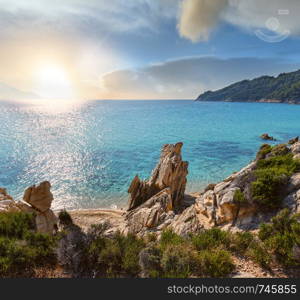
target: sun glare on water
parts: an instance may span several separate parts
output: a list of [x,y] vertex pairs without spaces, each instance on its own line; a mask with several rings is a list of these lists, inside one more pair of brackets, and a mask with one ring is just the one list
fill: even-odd
[[74,97],[73,89],[72,87],[72,83],[68,74],[64,69],[58,66],[54,65],[44,65],[38,69],[35,75],[35,90],[37,94],[45,98],[52,99],[68,99]]

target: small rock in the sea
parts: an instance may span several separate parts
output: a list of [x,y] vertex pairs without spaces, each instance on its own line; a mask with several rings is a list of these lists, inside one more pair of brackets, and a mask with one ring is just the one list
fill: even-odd
[[265,133],[261,135],[260,138],[264,140],[269,140],[276,141],[276,139],[268,134],[269,133]]

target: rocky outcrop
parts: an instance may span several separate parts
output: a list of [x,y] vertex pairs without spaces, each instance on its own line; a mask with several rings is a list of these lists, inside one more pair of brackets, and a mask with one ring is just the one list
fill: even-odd
[[33,213],[37,216],[35,218],[36,224],[36,228],[38,232],[51,234],[56,231],[57,225],[57,218],[51,209],[50,209],[53,198],[53,196],[50,190],[51,186],[49,182],[46,181],[41,183],[37,186],[34,185],[26,189],[23,197],[23,201],[15,201],[11,196],[7,194],[6,190],[0,187],[0,213],[15,212],[22,211],[28,213]]
[[45,212],[50,209],[53,198],[53,196],[50,190],[51,186],[49,181],[46,181],[42,182],[38,185],[34,185],[27,188],[24,193],[23,200],[32,206],[32,207],[41,212]]
[[[236,224],[241,223],[241,220],[253,215],[255,208],[248,191],[249,186],[253,179],[251,175],[256,166],[256,162],[253,162],[240,171],[232,175],[214,186],[211,185],[209,189],[207,189],[196,199],[195,204],[185,210],[182,214],[177,217],[171,225],[175,232],[181,234],[185,234],[189,232],[194,232],[202,228],[210,228],[214,226],[222,226],[235,223]],[[235,195],[237,191],[243,191],[245,198],[245,203],[241,204],[236,202]]]
[[2,188],[0,188],[0,213],[3,212],[12,212],[19,211],[19,209],[16,205],[16,203],[11,196],[7,193],[6,189]]
[[[44,233],[48,233],[52,234],[57,227],[57,218],[53,212],[50,208],[53,200],[53,195],[50,190],[51,186],[50,182],[44,181],[38,185],[34,185],[27,188],[24,193],[23,197],[23,201],[29,204],[30,208],[25,209],[30,209],[33,208],[36,213],[36,223],[37,231]],[[23,210],[26,208],[23,204]]]
[[181,208],[184,200],[184,194],[187,180],[186,177],[188,173],[188,163],[182,160],[181,154],[182,142],[175,144],[167,144],[163,146],[159,162],[152,172],[151,176],[148,180],[144,181],[135,176],[128,190],[130,194],[128,209],[125,218],[126,223],[122,231],[125,232],[130,232],[142,235],[152,231],[159,231],[168,226],[174,217],[176,212]]
[[292,145],[298,142],[299,142],[299,137],[298,136],[294,138],[293,138],[288,141],[288,144]]
[[128,210],[132,210],[148,200],[159,192],[166,188],[170,188],[170,194],[172,205],[172,209],[175,209],[181,206],[184,196],[186,184],[186,177],[188,173],[188,163],[182,160],[181,153],[182,143],[178,143],[176,144],[167,144],[163,146],[159,162],[153,171],[151,177],[145,181],[140,180],[138,176],[135,176],[128,190],[130,196]]
[[56,252],[59,264],[64,267],[65,270],[72,274],[72,277],[77,277],[81,276],[84,268],[83,266],[84,258],[86,254],[83,245],[86,245],[87,241],[87,237],[85,233],[81,229],[81,228],[72,223],[68,224],[60,225],[63,233],[61,237],[58,242],[57,249],[56,247]]

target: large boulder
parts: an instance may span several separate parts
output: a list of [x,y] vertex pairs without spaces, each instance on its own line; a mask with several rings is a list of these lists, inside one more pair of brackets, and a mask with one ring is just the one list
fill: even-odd
[[46,181],[43,182],[41,182],[38,186],[34,185],[27,188],[24,193],[23,200],[31,205],[32,207],[41,212],[45,212],[50,209],[53,198],[53,196],[50,190],[51,186],[50,182]]
[[163,146],[159,162],[153,171],[150,178],[145,181],[140,180],[137,175],[133,180],[128,191],[130,195],[128,210],[131,210],[139,206],[153,196],[164,189],[169,188],[173,210],[180,207],[183,201],[186,184],[187,180],[186,177],[188,173],[188,162],[182,161],[181,150],[183,143],[180,142],[175,144],[167,144]]
[[149,232],[154,231],[161,230],[169,224],[171,219],[175,216],[172,207],[171,188],[166,188],[149,199],[144,203],[138,207],[128,212],[125,217],[126,222],[125,227],[123,231],[126,233],[128,232],[143,235]]
[[56,216],[50,208],[53,199],[53,195],[50,191],[51,184],[46,181],[41,183],[37,186],[34,185],[26,189],[23,197],[24,201],[16,201],[9,195],[7,193],[6,189],[0,187],[0,213],[19,212],[33,213],[35,215],[36,229],[38,232],[52,234],[56,231],[58,221]]
[[57,231],[57,227],[58,219],[51,209],[46,210],[48,211],[42,212],[37,212],[36,219],[36,227],[38,232],[52,234],[56,232]]

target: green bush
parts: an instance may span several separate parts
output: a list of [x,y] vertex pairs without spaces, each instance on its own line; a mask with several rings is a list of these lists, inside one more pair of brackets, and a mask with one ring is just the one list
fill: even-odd
[[229,252],[225,250],[203,250],[199,252],[198,259],[200,266],[200,271],[202,275],[203,276],[208,277],[224,277],[231,273],[235,268],[231,256]]
[[249,246],[245,254],[248,257],[258,264],[262,267],[268,269],[270,268],[270,265],[272,261],[272,258],[267,249],[263,243],[257,241],[253,241]]
[[234,203],[235,203],[239,205],[243,205],[247,203],[247,199],[245,198],[244,193],[240,190],[236,190],[234,194],[233,199]]
[[34,217],[36,217],[32,214],[21,212],[16,212],[14,213],[1,213],[0,216],[0,236],[10,237],[22,239],[27,232],[35,229],[35,222]]
[[186,278],[199,273],[199,269],[200,265],[197,252],[192,247],[188,247],[185,245],[175,244],[171,244],[166,247],[162,255],[161,262],[163,273],[163,277],[178,278]]
[[54,250],[57,241],[56,238],[50,235],[41,233],[28,233],[25,238],[26,238],[27,245],[31,248],[34,253],[34,257],[36,261],[40,263],[47,264],[55,263],[56,261],[56,256]]
[[257,166],[255,173],[256,180],[252,182],[251,187],[252,196],[255,202],[263,208],[272,209],[277,208],[280,206],[282,199],[284,195],[284,188],[288,181],[288,177],[294,173],[300,170],[300,164],[299,160],[294,160],[291,154],[288,154],[283,156],[277,156],[266,159],[262,159],[258,161]]
[[73,224],[73,222],[72,218],[69,213],[65,210],[63,210],[59,212],[58,216],[60,223],[61,224],[65,226],[67,226]]
[[[142,250],[139,255],[139,261],[141,264],[142,271],[144,277],[153,278],[158,278],[163,276],[163,273],[161,265],[161,259],[162,253],[159,247],[154,243],[149,244],[151,245],[147,245],[147,247]],[[140,261],[141,258],[141,263]]]
[[235,252],[236,253],[244,255],[245,253],[254,239],[254,235],[252,233],[248,232],[239,232],[232,234],[231,239],[230,250]]
[[123,268],[126,273],[132,276],[136,276],[140,271],[140,267],[138,261],[139,254],[140,252],[143,248],[145,246],[143,241],[142,240],[137,238],[135,235],[130,234],[125,237],[120,235],[119,242],[120,245],[123,250],[123,254],[122,265]]
[[116,277],[123,275],[136,276],[140,272],[140,268],[138,262],[138,255],[145,245],[144,246],[144,241],[131,234],[125,236],[118,233],[113,236],[114,237],[108,238],[100,236],[92,241],[89,246],[88,250],[89,258],[92,264],[92,267],[96,272],[99,276],[103,276]]
[[172,245],[179,245],[183,243],[185,243],[185,239],[173,232],[173,231],[169,229],[162,231],[161,237],[159,243],[160,247],[162,250],[166,249],[167,246]]
[[275,255],[276,260],[280,263],[285,266],[299,266],[300,264],[294,258],[292,253],[292,249],[295,244],[300,245],[300,230],[299,215],[290,216],[289,209],[283,209],[278,215],[272,218],[270,224],[261,224],[258,236],[263,241],[267,248],[271,253]]
[[281,156],[286,155],[289,151],[289,149],[286,144],[280,144],[273,146],[271,150],[271,153],[276,156]]
[[37,233],[34,231],[35,227],[34,215],[21,212],[17,212],[11,213],[0,214],[0,277],[28,276],[32,276],[35,267],[56,264],[56,256],[54,250],[56,243],[56,238],[46,234]]
[[230,242],[230,236],[228,232],[220,230],[221,229],[215,228],[211,228],[213,229],[206,230],[200,233],[193,235],[191,238],[192,243],[194,246],[198,251],[203,250],[216,248],[220,247],[224,247],[226,248],[229,246]]
[[266,155],[270,153],[272,149],[272,146],[268,144],[262,144],[260,148],[258,152],[257,151],[256,159],[261,160],[259,159],[263,159],[267,156]]
[[258,161],[257,166],[258,169],[273,169],[271,168],[277,169],[283,173],[284,173],[289,176],[290,176],[294,173],[299,171],[300,169],[300,161],[296,159],[293,159],[293,155],[291,154],[286,154],[288,155],[283,155],[271,157],[267,159],[265,159]]

